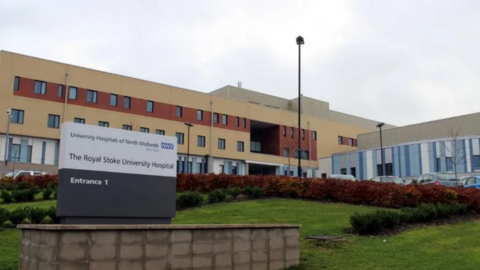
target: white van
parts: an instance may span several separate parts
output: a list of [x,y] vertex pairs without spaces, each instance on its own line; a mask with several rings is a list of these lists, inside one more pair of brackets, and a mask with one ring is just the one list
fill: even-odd
[[346,180],[353,181],[357,181],[355,177],[352,175],[351,175],[334,174],[330,176],[330,178],[335,179]]

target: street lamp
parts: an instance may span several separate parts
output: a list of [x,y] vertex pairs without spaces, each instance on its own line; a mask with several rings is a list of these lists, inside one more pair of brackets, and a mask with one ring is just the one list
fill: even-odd
[[5,148],[4,159],[4,163],[2,171],[2,176],[5,176],[6,172],[6,168],[8,163],[7,158],[8,147],[9,135],[9,128],[11,120],[11,109],[7,109],[6,114],[7,112],[7,120],[6,133]]
[[298,113],[298,177],[302,177],[301,172],[301,156],[302,152],[301,141],[301,45],[304,45],[304,41],[303,37],[299,36],[296,38],[296,42],[298,46],[298,54],[299,52],[298,61]]
[[190,155],[189,151],[190,143],[190,127],[194,127],[192,126],[194,125],[188,122],[183,123],[188,127],[187,142],[187,158],[186,169],[187,173],[190,173],[189,158]]
[[382,122],[376,125],[378,126],[375,127],[379,128],[380,132],[380,143],[381,157],[382,171],[382,175],[386,175],[385,172],[384,155],[383,151],[382,134],[382,128],[384,125],[384,123]]

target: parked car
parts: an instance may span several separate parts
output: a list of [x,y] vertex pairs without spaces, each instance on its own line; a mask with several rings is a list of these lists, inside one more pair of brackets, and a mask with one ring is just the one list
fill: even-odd
[[453,174],[445,173],[428,173],[420,175],[415,181],[411,183],[419,184],[434,185],[438,185],[450,187],[463,187],[463,182],[459,180],[455,179],[455,177]]
[[463,182],[465,188],[475,188],[480,189],[480,176],[470,176],[462,178],[462,182]]
[[378,176],[373,178],[372,177],[372,181],[380,182],[385,183],[393,183],[401,185],[405,185],[404,181],[400,178],[396,176]]
[[355,177],[352,175],[346,175],[338,174],[334,174],[329,177],[333,179],[348,180],[353,181],[357,181]]
[[15,170],[11,172],[10,172],[5,175],[7,177],[15,177],[13,178],[20,176],[29,176],[44,175],[48,173],[42,171],[24,170]]

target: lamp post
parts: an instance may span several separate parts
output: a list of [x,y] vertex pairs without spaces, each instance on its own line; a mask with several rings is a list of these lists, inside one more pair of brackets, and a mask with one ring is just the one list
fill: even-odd
[[190,127],[194,127],[192,126],[194,125],[188,122],[183,123],[188,127],[187,142],[187,160],[186,167],[187,167],[186,169],[187,173],[190,173],[189,159],[190,153],[189,154],[190,138]]
[[301,45],[304,45],[304,41],[303,37],[299,36],[296,38],[296,42],[298,46],[298,54],[299,52],[298,59],[298,177],[302,177],[301,172],[301,155],[302,151],[301,142]]
[[9,128],[11,120],[11,109],[7,109],[7,117],[6,136],[5,145],[4,162],[2,172],[2,176],[5,176],[6,172],[6,167],[8,163],[7,158],[8,147],[9,135]]
[[384,125],[384,123],[382,122],[376,125],[378,126],[375,127],[379,128],[380,133],[380,141],[381,159],[382,171],[382,175],[386,175],[385,172],[384,154],[383,151],[382,133],[382,128]]

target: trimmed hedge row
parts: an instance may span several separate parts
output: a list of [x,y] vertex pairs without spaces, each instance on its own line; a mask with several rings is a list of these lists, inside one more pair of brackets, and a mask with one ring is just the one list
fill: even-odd
[[247,199],[247,198],[256,199],[260,198],[264,196],[264,190],[259,187],[247,187],[245,188],[239,188],[217,189],[212,191],[208,193],[206,197],[201,193],[197,191],[188,191],[177,194],[176,203],[177,210],[181,210],[189,208],[198,207],[208,203],[210,204],[214,203],[227,202],[231,202],[235,200],[240,201]]
[[[476,189],[454,188],[448,188],[443,186],[425,185],[398,185],[391,183],[381,183],[370,181],[359,181],[355,182],[331,179],[300,178],[284,176],[240,176],[220,174],[178,174],[177,179],[177,192],[195,191],[206,193],[219,189],[254,187],[264,188],[264,195],[269,196],[307,199],[321,201],[334,201],[355,204],[359,204],[393,208],[414,207],[424,203],[440,203],[444,204],[459,203],[466,204],[469,209],[480,211],[480,190]],[[13,185],[24,182],[43,188],[49,185],[54,185],[58,182],[57,175],[45,175],[41,176],[12,178],[4,178],[0,180],[0,188],[8,183]]]
[[59,219],[56,215],[56,209],[53,205],[52,207],[46,209],[42,208],[35,208],[31,207],[17,208],[12,211],[8,211],[8,210],[4,208],[0,208],[0,227],[4,226],[7,227],[13,227],[19,224],[38,224],[42,223],[47,224],[55,224],[59,223]]
[[375,235],[380,233],[386,229],[392,229],[399,225],[429,222],[439,219],[445,218],[456,215],[461,215],[467,213],[467,206],[464,204],[453,203],[455,204],[421,204],[417,207],[413,208],[404,208],[397,212],[386,210],[378,210],[374,212],[359,214],[361,213],[356,213],[350,217],[350,223],[354,231],[362,235]]

